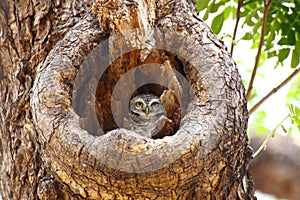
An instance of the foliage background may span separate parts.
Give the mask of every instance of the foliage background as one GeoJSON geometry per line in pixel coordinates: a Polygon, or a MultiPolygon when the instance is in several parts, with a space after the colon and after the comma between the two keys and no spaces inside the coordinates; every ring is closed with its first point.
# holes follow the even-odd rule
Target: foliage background
{"type": "Polygon", "coordinates": [[[299,74],[300,40],[300,4],[299,0],[223,0],[196,0],[197,5],[197,9],[201,18],[206,21],[215,33],[224,40],[238,66],[247,90],[248,108],[250,116],[249,125],[249,131],[260,134],[264,134],[268,133],[272,135],[277,132],[288,133],[288,134],[299,138],[300,122],[300,78],[299,74]]]}
{"type": "MultiPolygon", "coordinates": [[[[267,147],[271,139],[278,134],[289,136],[300,146],[300,67],[299,63],[300,57],[300,0],[295,0],[196,0],[199,15],[225,43],[237,64],[246,89],[246,94],[248,102],[249,118],[248,132],[251,145],[251,138],[258,136],[262,137],[264,141],[259,148],[255,149],[254,157],[267,147]]],[[[277,199],[274,197],[270,197],[260,193],[256,193],[258,199],[277,199]]],[[[268,180],[271,185],[273,180],[268,180]]],[[[282,187],[278,185],[274,187],[282,187]]]]}

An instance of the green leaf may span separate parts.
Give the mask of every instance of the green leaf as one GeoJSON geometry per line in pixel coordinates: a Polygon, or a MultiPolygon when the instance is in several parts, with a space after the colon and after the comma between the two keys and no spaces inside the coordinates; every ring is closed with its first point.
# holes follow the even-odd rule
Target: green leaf
{"type": "Polygon", "coordinates": [[[253,39],[253,35],[252,32],[246,32],[242,39],[245,40],[249,40],[253,39]]]}
{"type": "Polygon", "coordinates": [[[257,125],[255,128],[257,134],[262,135],[260,136],[264,135],[269,132],[269,129],[266,127],[262,125],[257,125]]]}
{"type": "Polygon", "coordinates": [[[262,11],[262,7],[257,7],[255,8],[254,8],[248,11],[246,11],[245,20],[244,24],[246,23],[247,25],[251,27],[258,23],[262,24],[261,23],[261,16],[258,14],[263,12],[260,11],[262,11]]]}
{"type": "Polygon", "coordinates": [[[280,49],[278,55],[278,62],[282,62],[281,63],[288,57],[290,50],[289,48],[283,48],[285,49],[280,49]]]}
{"type": "Polygon", "coordinates": [[[233,7],[231,6],[229,6],[225,8],[223,12],[224,14],[224,19],[227,20],[229,16],[233,9],[233,7]]]}
{"type": "Polygon", "coordinates": [[[264,123],[265,120],[267,116],[267,113],[264,111],[261,111],[257,112],[257,118],[255,120],[256,123],[264,123]]]}
{"type": "Polygon", "coordinates": [[[267,58],[271,58],[277,56],[276,51],[268,51],[267,54],[267,58]]]}
{"type": "Polygon", "coordinates": [[[211,9],[211,13],[214,13],[218,11],[219,7],[225,4],[225,2],[221,2],[223,1],[220,2],[215,4],[214,3],[211,9]]]}
{"type": "Polygon", "coordinates": [[[290,45],[295,45],[296,41],[294,32],[292,31],[290,31],[288,35],[289,46],[290,45]]]}
{"type": "Polygon", "coordinates": [[[286,23],[286,21],[287,21],[285,16],[281,10],[277,12],[277,16],[276,17],[280,24],[280,27],[282,23],[286,23]]]}
{"type": "Polygon", "coordinates": [[[208,7],[208,4],[210,0],[197,0],[196,3],[197,11],[199,12],[203,10],[208,7]]]}
{"type": "MultiPolygon", "coordinates": [[[[262,25],[262,21],[260,21],[256,23],[253,27],[253,33],[258,33],[258,31],[261,27],[262,25]]],[[[259,34],[260,34],[260,33],[259,32],[259,34]]]]}
{"type": "MultiPolygon", "coordinates": [[[[294,27],[299,34],[300,32],[300,22],[298,22],[298,24],[294,26],[294,27]]],[[[299,14],[300,16],[300,13],[299,14]]]]}
{"type": "Polygon", "coordinates": [[[222,13],[218,15],[213,19],[211,27],[215,34],[218,34],[220,31],[223,25],[224,20],[224,16],[223,13],[222,13]]]}
{"type": "MultiPolygon", "coordinates": [[[[295,78],[290,87],[288,93],[286,97],[286,102],[290,102],[288,103],[295,102],[300,102],[300,95],[299,91],[300,83],[300,75],[298,75],[297,78],[295,78]]],[[[292,110],[292,106],[290,103],[289,108],[291,110],[292,110]]]]}
{"type": "Polygon", "coordinates": [[[300,57],[296,50],[297,49],[294,49],[292,55],[291,63],[291,67],[294,68],[298,66],[299,62],[299,57],[300,57]]]}
{"type": "Polygon", "coordinates": [[[295,114],[300,117],[300,108],[296,107],[295,108],[295,114]]]}
{"type": "Polygon", "coordinates": [[[203,20],[207,20],[211,9],[214,4],[215,4],[215,0],[213,0],[208,6],[206,9],[205,15],[203,16],[203,20]]]}
{"type": "Polygon", "coordinates": [[[290,115],[292,122],[297,124],[299,127],[300,123],[300,108],[296,106],[295,106],[292,104],[290,104],[289,107],[291,115],[290,115]]]}
{"type": "Polygon", "coordinates": [[[273,22],[275,23],[272,24],[272,28],[274,28],[274,30],[278,31],[280,28],[280,23],[276,18],[273,22]]]}
{"type": "Polygon", "coordinates": [[[293,124],[296,124],[300,132],[300,108],[296,106],[295,106],[292,104],[289,105],[290,113],[290,117],[293,124]]]}
{"type": "Polygon", "coordinates": [[[266,42],[265,47],[266,45],[266,50],[268,50],[274,47],[274,42],[276,34],[275,31],[276,31],[274,27],[272,25],[269,32],[270,33],[268,33],[266,42]]]}
{"type": "Polygon", "coordinates": [[[283,37],[279,40],[278,45],[284,46],[282,45],[288,45],[289,43],[289,42],[288,38],[284,37],[283,37]]]}
{"type": "Polygon", "coordinates": [[[260,57],[258,66],[260,67],[264,64],[265,60],[265,53],[266,52],[262,51],[260,57]]]}
{"type": "Polygon", "coordinates": [[[300,10],[300,2],[298,1],[293,2],[295,3],[295,8],[298,10],[300,10]]]}
{"type": "Polygon", "coordinates": [[[252,20],[252,16],[248,16],[250,17],[246,17],[245,22],[247,25],[251,27],[252,26],[255,24],[252,20]]]}
{"type": "Polygon", "coordinates": [[[290,27],[291,26],[287,23],[282,23],[281,22],[280,27],[282,31],[282,34],[285,35],[287,35],[290,27]]]}
{"type": "Polygon", "coordinates": [[[299,56],[300,54],[300,41],[297,41],[295,45],[295,50],[298,54],[299,56]]]}
{"type": "Polygon", "coordinates": [[[253,49],[257,49],[259,45],[259,42],[255,41],[256,42],[253,42],[250,48],[253,49]]]}

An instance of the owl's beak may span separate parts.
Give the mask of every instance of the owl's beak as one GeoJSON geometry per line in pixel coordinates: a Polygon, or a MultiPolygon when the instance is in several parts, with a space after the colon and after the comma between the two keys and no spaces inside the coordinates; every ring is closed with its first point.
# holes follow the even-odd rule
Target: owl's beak
{"type": "Polygon", "coordinates": [[[145,111],[146,116],[150,115],[149,114],[149,108],[150,107],[146,106],[145,111]]]}

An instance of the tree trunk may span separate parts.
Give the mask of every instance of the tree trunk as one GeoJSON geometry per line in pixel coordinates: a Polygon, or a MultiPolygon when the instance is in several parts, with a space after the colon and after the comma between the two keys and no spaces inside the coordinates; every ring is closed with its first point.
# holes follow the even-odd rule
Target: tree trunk
{"type": "Polygon", "coordinates": [[[225,47],[204,23],[197,17],[193,3],[185,0],[171,1],[117,1],[95,2],[94,6],[90,1],[81,0],[73,1],[16,1],[8,0],[0,3],[1,46],[0,57],[1,62],[0,75],[1,80],[0,97],[1,142],[0,155],[1,167],[0,198],[7,199],[255,199],[253,183],[247,167],[253,153],[246,142],[247,112],[243,86],[236,67],[225,47]],[[145,138],[126,128],[126,116],[128,101],[131,95],[148,92],[160,95],[166,109],[169,120],[156,138],[145,138]]]}

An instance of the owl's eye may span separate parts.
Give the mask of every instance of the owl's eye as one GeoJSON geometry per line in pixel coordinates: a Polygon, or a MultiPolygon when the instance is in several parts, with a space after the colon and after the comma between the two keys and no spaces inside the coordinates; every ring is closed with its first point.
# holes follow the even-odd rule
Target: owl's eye
{"type": "Polygon", "coordinates": [[[160,105],[159,104],[158,102],[153,102],[151,105],[151,107],[156,108],[160,105]]]}
{"type": "Polygon", "coordinates": [[[141,108],[143,105],[143,103],[141,102],[136,102],[135,104],[137,108],[141,108]]]}

